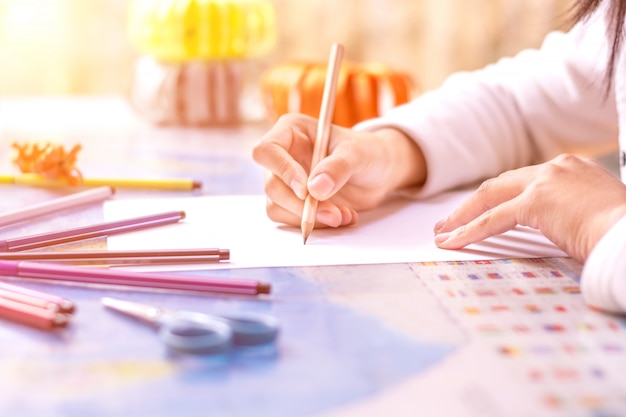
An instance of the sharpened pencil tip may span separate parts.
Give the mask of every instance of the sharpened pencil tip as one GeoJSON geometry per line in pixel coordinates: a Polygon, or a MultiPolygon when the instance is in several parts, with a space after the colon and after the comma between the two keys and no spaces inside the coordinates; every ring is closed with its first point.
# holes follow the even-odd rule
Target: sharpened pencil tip
{"type": "Polygon", "coordinates": [[[303,222],[301,226],[302,233],[303,239],[303,244],[307,244],[306,243],[314,227],[314,223],[310,222],[303,222]]]}

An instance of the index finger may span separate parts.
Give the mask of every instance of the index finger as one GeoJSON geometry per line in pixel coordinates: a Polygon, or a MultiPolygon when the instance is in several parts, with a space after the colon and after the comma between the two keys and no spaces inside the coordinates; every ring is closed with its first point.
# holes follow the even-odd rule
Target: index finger
{"type": "Polygon", "coordinates": [[[524,190],[525,180],[525,174],[519,175],[517,171],[508,171],[495,178],[484,181],[474,193],[469,197],[441,224],[437,224],[435,228],[435,233],[449,232],[477,218],[497,206],[516,197],[524,190]]]}
{"type": "Polygon", "coordinates": [[[518,224],[517,219],[518,208],[520,203],[518,196],[482,213],[474,219],[456,228],[452,231],[438,234],[435,238],[436,246],[446,249],[461,249],[468,245],[505,232],[512,229],[518,224]]]}
{"type": "Polygon", "coordinates": [[[304,199],[306,195],[306,186],[311,159],[317,123],[314,118],[302,115],[287,115],[281,117],[271,130],[266,133],[255,146],[252,153],[253,160],[273,173],[292,189],[300,199],[304,199]]]}

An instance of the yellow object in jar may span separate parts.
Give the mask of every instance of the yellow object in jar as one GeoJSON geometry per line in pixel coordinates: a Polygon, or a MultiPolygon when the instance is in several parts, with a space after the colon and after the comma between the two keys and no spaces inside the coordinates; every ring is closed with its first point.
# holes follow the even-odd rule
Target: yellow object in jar
{"type": "Polygon", "coordinates": [[[129,35],[132,42],[140,51],[157,59],[172,62],[181,62],[195,60],[235,59],[262,55],[270,51],[276,41],[275,15],[273,6],[268,0],[131,0],[129,12],[129,35]]]}

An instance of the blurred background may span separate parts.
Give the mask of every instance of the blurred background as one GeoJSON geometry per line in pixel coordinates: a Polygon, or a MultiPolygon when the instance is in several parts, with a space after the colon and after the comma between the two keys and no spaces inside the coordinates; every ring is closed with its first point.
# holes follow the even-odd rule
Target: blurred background
{"type": "MultiPolygon", "coordinates": [[[[511,55],[523,48],[537,46],[549,30],[566,28],[565,14],[570,0],[268,0],[274,6],[277,36],[275,45],[269,52],[252,60],[250,65],[259,70],[293,59],[326,61],[330,44],[336,41],[344,43],[348,59],[358,61],[381,61],[412,75],[425,90],[435,87],[453,71],[476,69],[505,55],[511,55]]],[[[2,96],[124,94],[128,91],[133,65],[140,53],[128,39],[128,0],[0,0],[0,92],[2,96]]]]}

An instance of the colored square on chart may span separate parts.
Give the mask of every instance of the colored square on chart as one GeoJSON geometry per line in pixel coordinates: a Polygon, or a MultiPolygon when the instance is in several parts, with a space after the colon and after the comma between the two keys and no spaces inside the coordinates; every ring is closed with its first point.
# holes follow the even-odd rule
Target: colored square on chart
{"type": "Polygon", "coordinates": [[[623,351],[623,347],[619,345],[610,343],[611,344],[604,344],[602,347],[605,352],[616,353],[622,352],[623,351]]]}
{"type": "Polygon", "coordinates": [[[546,331],[554,333],[560,333],[565,332],[565,327],[561,325],[557,324],[546,324],[543,326],[546,331]]]}
{"type": "Polygon", "coordinates": [[[467,294],[462,290],[455,291],[453,290],[448,290],[445,292],[450,298],[463,297],[467,297],[467,294]]]}
{"type": "Polygon", "coordinates": [[[424,262],[419,262],[420,265],[425,266],[436,266],[439,264],[436,262],[431,261],[428,261],[424,262]]]}
{"type": "Polygon", "coordinates": [[[593,367],[590,371],[590,373],[594,378],[599,379],[604,379],[605,377],[605,373],[603,369],[597,367],[593,367]]]}
{"type": "Polygon", "coordinates": [[[605,399],[600,396],[593,394],[585,394],[580,397],[579,401],[582,406],[588,409],[597,409],[605,403],[605,399]]]}
{"type": "Polygon", "coordinates": [[[592,325],[588,323],[586,323],[582,322],[584,323],[579,323],[578,328],[585,331],[594,331],[595,329],[596,328],[592,325]]]}
{"type": "Polygon", "coordinates": [[[475,307],[465,307],[465,309],[464,309],[467,314],[471,314],[473,315],[480,314],[480,309],[479,309],[475,307]]]}
{"type": "Polygon", "coordinates": [[[525,308],[528,312],[535,313],[541,313],[541,308],[536,305],[533,304],[529,304],[525,306],[525,308]]]}
{"type": "Polygon", "coordinates": [[[564,275],[559,271],[555,270],[551,270],[550,273],[552,277],[562,278],[564,275]]]}
{"type": "Polygon", "coordinates": [[[521,352],[517,347],[509,346],[503,346],[498,349],[498,352],[505,356],[517,356],[521,354],[521,352]]]}
{"type": "Polygon", "coordinates": [[[568,343],[567,343],[563,345],[563,349],[566,353],[571,354],[577,354],[586,352],[586,348],[584,346],[580,345],[575,345],[568,343]]]}
{"type": "Polygon", "coordinates": [[[476,274],[469,274],[467,275],[469,279],[474,280],[478,280],[481,278],[476,274]]]}
{"type": "Polygon", "coordinates": [[[562,313],[567,312],[567,308],[561,305],[557,305],[554,307],[555,311],[562,313]]]}
{"type": "Polygon", "coordinates": [[[502,305],[495,305],[497,306],[492,306],[491,309],[492,312],[503,312],[510,311],[510,309],[508,306],[502,305]]]}
{"type": "Polygon", "coordinates": [[[531,329],[526,325],[522,324],[518,324],[512,326],[513,331],[517,333],[526,333],[530,332],[531,329]]]}
{"type": "Polygon", "coordinates": [[[533,381],[538,381],[542,380],[544,375],[543,374],[541,370],[535,369],[530,369],[528,373],[528,377],[533,381]]]}
{"type": "Polygon", "coordinates": [[[570,381],[579,379],[579,374],[577,370],[572,368],[557,368],[553,370],[555,378],[559,380],[566,380],[570,381]]]}
{"type": "Polygon", "coordinates": [[[568,287],[563,287],[563,291],[566,293],[573,294],[580,294],[581,292],[580,287],[578,286],[566,286],[568,287]]]}
{"type": "Polygon", "coordinates": [[[523,273],[522,271],[522,276],[526,278],[536,278],[536,275],[532,272],[528,271],[524,271],[523,273]]]}
{"type": "Polygon", "coordinates": [[[518,288],[513,288],[512,291],[514,294],[519,295],[525,295],[525,292],[522,290],[518,288]]]}
{"type": "Polygon", "coordinates": [[[493,262],[489,260],[476,260],[472,262],[477,265],[491,265],[493,262]]]}
{"type": "Polygon", "coordinates": [[[562,407],[565,403],[563,399],[559,396],[558,395],[549,393],[549,394],[544,395],[543,400],[543,404],[548,407],[553,409],[557,409],[562,407]]]}
{"type": "Polygon", "coordinates": [[[500,333],[500,328],[497,326],[493,324],[485,324],[478,326],[478,329],[481,333],[489,335],[495,335],[500,333]]]}
{"type": "Polygon", "coordinates": [[[555,294],[554,290],[552,288],[548,287],[539,287],[535,288],[535,290],[536,293],[542,295],[550,295],[555,294]]]}
{"type": "Polygon", "coordinates": [[[475,290],[476,294],[480,297],[491,297],[495,296],[495,292],[492,290],[475,290]]]}
{"type": "Polygon", "coordinates": [[[607,325],[608,325],[609,329],[613,330],[614,331],[619,331],[621,328],[620,324],[614,321],[609,321],[607,325]]]}
{"type": "Polygon", "coordinates": [[[440,280],[445,281],[450,281],[451,279],[449,275],[445,274],[439,274],[438,276],[440,280]]]}
{"type": "Polygon", "coordinates": [[[464,265],[467,263],[464,261],[449,261],[445,263],[448,265],[464,265]]]}
{"type": "Polygon", "coordinates": [[[501,279],[503,278],[502,275],[496,272],[492,272],[487,274],[490,279],[501,279]]]}
{"type": "Polygon", "coordinates": [[[538,354],[542,355],[547,354],[551,354],[555,351],[554,350],[551,346],[545,345],[535,345],[537,346],[533,346],[530,350],[535,354],[538,354]]]}

